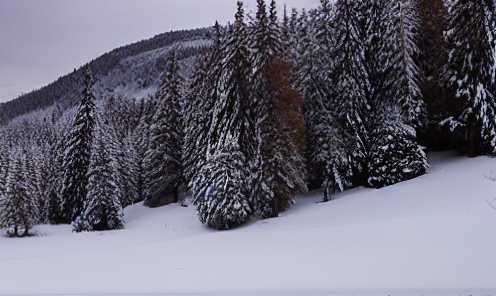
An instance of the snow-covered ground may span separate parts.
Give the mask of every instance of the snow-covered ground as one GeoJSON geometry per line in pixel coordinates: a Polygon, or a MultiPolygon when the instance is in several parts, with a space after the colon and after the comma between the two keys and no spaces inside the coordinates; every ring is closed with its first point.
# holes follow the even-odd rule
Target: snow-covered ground
{"type": "Polygon", "coordinates": [[[494,170],[496,176],[496,159],[481,157],[473,159],[457,157],[450,153],[435,153],[430,155],[431,170],[428,175],[379,190],[359,188],[336,195],[336,199],[326,203],[318,203],[323,197],[316,192],[300,197],[298,205],[275,219],[254,222],[238,229],[221,232],[208,229],[199,222],[193,206],[185,208],[176,204],[154,209],[145,208],[141,203],[125,209],[127,225],[125,230],[88,233],[72,233],[68,225],[39,225],[30,231],[36,236],[18,239],[8,238],[0,232],[0,295],[19,294],[68,295],[127,295],[131,294],[176,295],[451,295],[496,295],[496,210],[490,206],[496,198],[496,182],[488,180],[494,170]]]}

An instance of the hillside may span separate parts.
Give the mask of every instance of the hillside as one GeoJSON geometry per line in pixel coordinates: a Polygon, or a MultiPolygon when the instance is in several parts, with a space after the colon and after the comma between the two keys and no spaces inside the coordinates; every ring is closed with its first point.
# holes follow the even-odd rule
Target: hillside
{"type": "Polygon", "coordinates": [[[315,192],[299,197],[298,205],[274,219],[253,222],[241,228],[225,232],[212,231],[198,221],[193,205],[185,208],[176,204],[154,209],[146,208],[141,203],[125,208],[126,230],[72,234],[69,225],[41,225],[34,228],[35,236],[21,239],[10,239],[0,235],[0,294],[78,295],[101,294],[218,295],[472,295],[496,295],[496,211],[487,204],[496,198],[496,183],[486,179],[495,171],[496,160],[485,157],[470,159],[447,153],[431,153],[428,158],[432,166],[430,173],[422,177],[378,190],[359,188],[336,195],[336,200],[321,204],[322,194],[315,192]]]}
{"type": "Polygon", "coordinates": [[[57,104],[64,110],[76,103],[79,99],[82,88],[81,81],[86,70],[89,66],[98,80],[95,91],[98,98],[103,99],[113,97],[141,98],[155,92],[160,76],[164,71],[167,64],[167,54],[172,47],[179,52],[178,57],[184,75],[188,76],[194,63],[195,57],[206,50],[211,44],[210,28],[182,31],[175,31],[161,34],[149,39],[118,48],[95,59],[84,66],[40,89],[21,96],[11,101],[0,104],[0,124],[5,123],[19,116],[57,104]]]}

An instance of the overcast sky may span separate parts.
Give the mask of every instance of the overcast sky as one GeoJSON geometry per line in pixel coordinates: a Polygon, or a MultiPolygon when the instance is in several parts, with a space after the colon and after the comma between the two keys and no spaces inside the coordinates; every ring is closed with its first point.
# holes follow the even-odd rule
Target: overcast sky
{"type": "MultiPolygon", "coordinates": [[[[7,101],[48,84],[101,55],[118,47],[153,37],[158,34],[173,30],[212,26],[217,19],[221,25],[233,20],[236,9],[236,0],[0,0],[0,102],[7,101]]],[[[316,8],[320,0],[278,0],[277,4],[281,10],[285,2],[288,7],[307,8],[316,8]]],[[[246,0],[247,11],[256,10],[256,0],[246,0]]]]}

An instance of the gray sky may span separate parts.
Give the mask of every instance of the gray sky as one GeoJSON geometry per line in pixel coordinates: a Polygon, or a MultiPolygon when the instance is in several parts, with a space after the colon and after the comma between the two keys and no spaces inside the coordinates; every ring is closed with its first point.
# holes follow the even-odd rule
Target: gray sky
{"type": "MultiPolygon", "coordinates": [[[[24,93],[37,89],[52,82],[97,57],[118,47],[153,37],[158,34],[174,30],[212,26],[217,19],[221,25],[233,20],[236,9],[236,0],[0,0],[0,102],[13,99],[24,93]]],[[[288,7],[307,8],[316,8],[320,0],[277,0],[280,9],[285,2],[288,7]]],[[[256,0],[244,0],[248,11],[256,9],[256,0]]]]}

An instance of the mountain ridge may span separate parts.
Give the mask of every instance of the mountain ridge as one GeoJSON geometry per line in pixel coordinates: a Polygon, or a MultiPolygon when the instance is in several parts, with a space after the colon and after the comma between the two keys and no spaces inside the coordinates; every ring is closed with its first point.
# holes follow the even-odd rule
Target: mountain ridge
{"type": "MultiPolygon", "coordinates": [[[[183,72],[187,75],[194,62],[190,60],[186,62],[183,61],[195,56],[207,50],[212,40],[211,27],[195,29],[172,31],[156,35],[156,36],[123,46],[118,47],[96,58],[70,73],[41,88],[20,96],[12,100],[0,104],[0,125],[8,123],[13,119],[22,115],[58,104],[63,112],[76,103],[80,95],[82,87],[81,81],[86,69],[90,68],[100,82],[100,86],[96,93],[103,98],[113,96],[123,96],[123,92],[111,94],[118,85],[107,85],[112,82],[122,84],[137,83],[133,90],[144,89],[149,89],[148,93],[154,90],[158,80],[166,65],[166,53],[173,47],[179,52],[178,57],[184,67],[183,72]],[[141,56],[146,61],[131,70],[140,72],[138,76],[130,75],[126,69],[117,70],[124,61],[141,56]],[[123,74],[127,77],[123,81],[119,81],[119,77],[108,77],[112,74],[123,74]],[[147,53],[158,53],[162,54],[147,55],[147,53]],[[138,67],[147,67],[142,69],[138,67]]],[[[146,95],[145,91],[142,95],[146,95]]]]}

